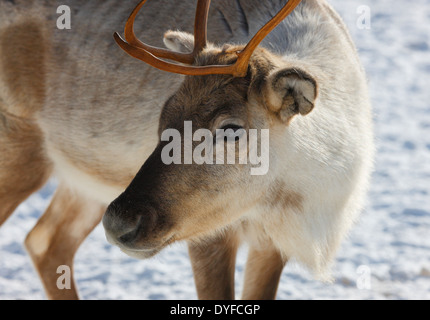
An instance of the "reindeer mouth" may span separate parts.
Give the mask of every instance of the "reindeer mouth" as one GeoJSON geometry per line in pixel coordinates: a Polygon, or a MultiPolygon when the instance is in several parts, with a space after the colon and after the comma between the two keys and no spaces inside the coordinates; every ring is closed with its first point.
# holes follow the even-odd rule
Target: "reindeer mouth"
{"type": "MultiPolygon", "coordinates": [[[[120,250],[130,257],[142,260],[149,259],[155,256],[159,253],[165,248],[174,242],[174,236],[171,236],[170,238],[161,245],[157,246],[153,248],[146,248],[136,249],[126,248],[122,246],[119,246],[120,250]]],[[[117,242],[115,245],[117,245],[118,246],[117,242]]]]}
{"type": "Polygon", "coordinates": [[[130,257],[133,258],[141,260],[144,260],[149,259],[153,257],[159,253],[163,248],[156,248],[158,249],[142,250],[135,250],[125,249],[121,249],[121,251],[130,257]]]}

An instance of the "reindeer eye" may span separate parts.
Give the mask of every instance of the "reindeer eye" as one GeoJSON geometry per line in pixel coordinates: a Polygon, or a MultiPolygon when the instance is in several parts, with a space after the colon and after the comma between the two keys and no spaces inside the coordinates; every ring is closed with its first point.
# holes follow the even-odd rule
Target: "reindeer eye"
{"type": "Polygon", "coordinates": [[[223,126],[220,129],[223,133],[224,140],[225,142],[234,140],[236,143],[241,138],[245,131],[245,130],[242,126],[235,124],[227,124],[223,126]]]}
{"type": "Polygon", "coordinates": [[[220,129],[226,131],[230,129],[231,131],[232,129],[235,134],[238,130],[243,129],[243,127],[239,125],[233,124],[229,124],[225,125],[220,129]]]}

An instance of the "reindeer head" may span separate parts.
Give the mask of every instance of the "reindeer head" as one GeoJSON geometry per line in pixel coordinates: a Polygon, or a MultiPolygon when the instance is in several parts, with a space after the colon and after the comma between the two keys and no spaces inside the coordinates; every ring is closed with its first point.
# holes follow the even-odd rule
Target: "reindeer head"
{"type": "Polygon", "coordinates": [[[165,36],[165,44],[173,51],[147,46],[135,38],[133,30],[133,21],[145,0],[135,10],[127,23],[125,34],[127,43],[115,34],[118,44],[129,54],[163,70],[188,75],[179,89],[165,104],[161,116],[159,127],[160,142],[124,193],[110,205],[103,219],[104,225],[108,239],[132,256],[140,258],[151,257],[173,241],[192,240],[217,232],[244,218],[244,214],[257,205],[269,205],[274,201],[282,201],[279,195],[268,194],[276,178],[276,163],[269,168],[268,160],[283,143],[280,139],[294,117],[298,115],[306,115],[312,111],[317,94],[317,83],[308,72],[257,46],[270,31],[297,6],[300,0],[290,0],[281,12],[263,28],[247,46],[225,45],[221,48],[206,43],[206,24],[210,1],[199,0],[196,18],[195,36],[179,32],[168,32],[165,36]],[[164,61],[159,58],[179,61],[180,65],[164,61]],[[232,165],[226,158],[233,149],[232,165]],[[253,154],[259,162],[249,160],[253,154]]]}

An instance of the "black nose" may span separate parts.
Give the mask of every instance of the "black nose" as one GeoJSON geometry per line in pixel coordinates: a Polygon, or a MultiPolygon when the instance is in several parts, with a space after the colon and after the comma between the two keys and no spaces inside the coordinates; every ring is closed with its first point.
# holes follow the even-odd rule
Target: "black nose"
{"type": "Polygon", "coordinates": [[[136,207],[136,205],[130,206],[132,202],[124,203],[117,199],[108,208],[103,218],[103,223],[108,241],[123,248],[136,250],[149,249],[153,246],[152,245],[150,240],[153,236],[157,222],[157,217],[156,210],[151,206],[146,204],[136,207]]]}

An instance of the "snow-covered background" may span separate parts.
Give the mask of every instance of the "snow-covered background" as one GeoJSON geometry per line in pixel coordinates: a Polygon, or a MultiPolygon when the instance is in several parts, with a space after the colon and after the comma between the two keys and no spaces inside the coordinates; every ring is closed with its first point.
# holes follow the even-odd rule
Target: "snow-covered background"
{"type": "MultiPolygon", "coordinates": [[[[378,150],[376,168],[366,210],[339,252],[334,270],[335,282],[331,284],[320,283],[312,279],[309,274],[293,265],[288,265],[283,274],[277,299],[430,299],[430,0],[413,0],[406,2],[383,0],[330,0],[346,21],[358,47],[363,62],[368,73],[375,114],[375,126],[378,150]],[[371,29],[362,29],[357,27],[358,14],[356,9],[365,4],[371,9],[371,29]]],[[[129,258],[106,242],[103,230],[100,225],[85,242],[78,252],[75,262],[75,274],[82,299],[196,299],[192,274],[185,244],[175,244],[150,261],[140,261],[129,258]]],[[[43,190],[21,205],[17,211],[0,230],[0,299],[45,299],[41,284],[23,245],[25,237],[47,206],[55,188],[55,182],[50,182],[43,190]]],[[[243,248],[239,255],[237,269],[237,296],[240,296],[247,248],[243,248]]]]}

